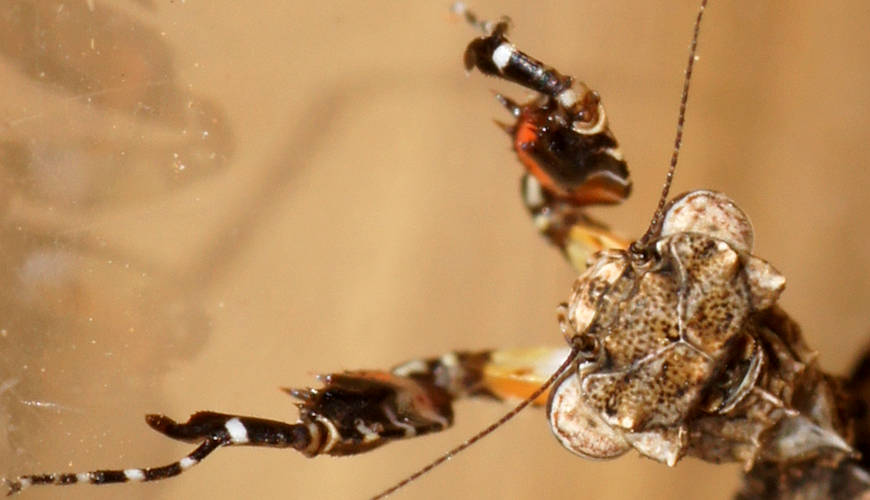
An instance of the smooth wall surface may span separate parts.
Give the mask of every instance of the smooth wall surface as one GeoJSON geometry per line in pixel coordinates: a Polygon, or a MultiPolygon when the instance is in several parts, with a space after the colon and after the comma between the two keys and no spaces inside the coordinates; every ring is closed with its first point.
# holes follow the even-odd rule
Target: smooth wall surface
{"type": "MultiPolygon", "coordinates": [[[[438,2],[262,2],[151,0],[61,2],[13,0],[0,5],[0,468],[0,474],[161,465],[191,450],[147,429],[141,417],[156,411],[179,419],[203,409],[295,420],[295,408],[278,387],[313,385],[315,373],[361,368],[385,368],[404,360],[453,350],[562,343],[553,309],[568,296],[573,272],[535,233],[518,198],[519,165],[492,119],[508,120],[488,89],[524,99],[526,91],[463,71],[460,54],[474,33],[438,2]]],[[[675,192],[704,187],[729,193],[754,220],[757,254],[773,262],[789,279],[782,303],[799,321],[825,367],[844,374],[868,339],[870,176],[870,74],[867,70],[870,8],[866,2],[713,2],[707,12],[675,192]]],[[[628,236],[642,233],[655,204],[670,152],[695,2],[509,2],[480,1],[472,5],[485,18],[507,13],[516,23],[511,38],[522,48],[600,90],[634,177],[635,193],[624,206],[594,212],[628,236]]],[[[739,468],[686,460],[673,469],[629,455],[612,462],[588,462],[567,453],[552,438],[541,411],[529,411],[395,498],[728,498],[738,484],[739,468]]],[[[457,404],[457,425],[447,433],[396,444],[355,458],[309,460],[287,450],[223,449],[184,476],[160,484],[30,491],[33,498],[266,498],[364,498],[388,486],[499,417],[505,408],[479,401],[457,404]]]]}

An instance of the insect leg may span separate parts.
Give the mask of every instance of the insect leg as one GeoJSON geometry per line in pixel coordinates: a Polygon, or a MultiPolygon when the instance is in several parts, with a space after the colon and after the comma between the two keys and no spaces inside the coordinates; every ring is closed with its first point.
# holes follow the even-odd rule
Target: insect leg
{"type": "MultiPolygon", "coordinates": [[[[199,445],[190,453],[172,464],[154,467],[97,470],[86,472],[30,474],[4,481],[10,495],[34,485],[100,484],[153,481],[177,476],[196,465],[218,448],[228,446],[244,446],[292,448],[309,457],[320,455],[350,455],[368,451],[394,440],[419,436],[443,430],[451,426],[453,421],[452,403],[459,398],[519,399],[531,394],[568,355],[569,349],[564,347],[471,352],[452,352],[439,357],[409,361],[387,371],[355,371],[319,376],[322,387],[284,390],[298,400],[299,420],[295,423],[207,411],[197,412],[185,422],[177,422],[163,415],[147,415],[146,421],[153,429],[171,438],[199,445]]],[[[547,398],[543,395],[536,403],[544,404],[547,398]]]]}
{"type": "Polygon", "coordinates": [[[467,71],[475,68],[487,75],[499,77],[551,97],[558,97],[572,86],[573,80],[570,76],[564,75],[553,68],[517,49],[506,37],[509,26],[505,19],[495,23],[478,21],[473,14],[463,11],[467,20],[477,27],[488,29],[489,33],[472,41],[467,47],[464,56],[464,61],[467,71]]]}
{"type": "Polygon", "coordinates": [[[508,22],[504,19],[495,23],[481,21],[462,4],[456,4],[453,10],[486,34],[469,43],[465,52],[464,62],[467,70],[476,68],[486,75],[498,77],[537,91],[540,95],[526,103],[518,103],[499,93],[495,98],[505,107],[515,120],[513,124],[497,123],[512,139],[514,149],[527,174],[522,181],[522,193],[524,201],[540,231],[563,252],[578,270],[584,269],[587,258],[597,251],[608,248],[624,248],[628,242],[607,232],[605,227],[584,215],[580,209],[590,205],[620,203],[631,193],[631,183],[627,166],[615,137],[609,128],[607,115],[598,93],[583,84],[517,49],[506,37],[508,22]]]}
{"type": "MultiPolygon", "coordinates": [[[[559,348],[547,347],[523,348],[492,351],[489,356],[488,362],[483,368],[483,385],[488,393],[501,400],[518,400],[527,398],[535,391],[557,370],[560,365],[570,354],[570,347],[564,346],[559,348]]],[[[549,390],[534,401],[534,405],[545,405],[549,396],[549,390]]]]}
{"type": "Polygon", "coordinates": [[[185,422],[178,422],[161,415],[148,415],[145,420],[152,428],[173,439],[200,444],[195,450],[178,461],[164,466],[144,468],[131,468],[75,473],[57,473],[26,475],[5,482],[11,495],[33,485],[67,485],[79,483],[98,484],[158,480],[178,475],[197,464],[219,447],[240,445],[261,447],[292,448],[310,457],[322,454],[346,455],[364,452],[397,438],[412,437],[444,429],[452,423],[452,396],[445,389],[420,378],[406,378],[386,372],[361,371],[321,376],[324,387],[286,390],[299,400],[300,416],[298,422],[292,424],[274,420],[205,411],[196,413],[185,422]]]}
{"type": "Polygon", "coordinates": [[[100,470],[76,473],[51,473],[27,475],[20,476],[13,480],[3,479],[8,489],[7,495],[13,495],[31,486],[38,485],[55,485],[59,486],[83,483],[96,485],[103,484],[131,482],[150,481],[169,478],[180,474],[201,461],[218,447],[229,444],[216,439],[207,439],[189,454],[180,460],[164,466],[145,468],[134,468],[110,470],[100,470]]]}
{"type": "Polygon", "coordinates": [[[80,483],[99,484],[151,481],[170,478],[178,475],[197,464],[219,447],[231,445],[243,445],[277,447],[281,448],[292,447],[303,452],[315,441],[319,431],[306,424],[289,424],[279,421],[210,412],[200,412],[191,416],[186,423],[178,423],[162,415],[148,415],[145,420],[152,428],[171,438],[187,442],[200,443],[198,447],[180,460],[164,466],[93,471],[77,473],[51,473],[20,476],[14,480],[5,480],[9,494],[14,494],[32,485],[68,485],[80,483]]]}
{"type": "Polygon", "coordinates": [[[553,195],[542,187],[537,178],[531,174],[524,174],[521,179],[521,193],[523,201],[532,218],[534,225],[547,240],[561,250],[563,254],[578,272],[585,270],[587,260],[596,252],[607,249],[626,249],[629,241],[610,231],[606,225],[588,216],[581,207],[564,199],[553,195]]]}

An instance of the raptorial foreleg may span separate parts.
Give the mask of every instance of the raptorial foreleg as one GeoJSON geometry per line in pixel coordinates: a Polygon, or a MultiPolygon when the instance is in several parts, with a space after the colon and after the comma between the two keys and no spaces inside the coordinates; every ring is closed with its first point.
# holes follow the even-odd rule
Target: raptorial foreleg
{"type": "MultiPolygon", "coordinates": [[[[444,430],[453,424],[453,401],[467,397],[483,397],[491,399],[522,399],[537,389],[568,355],[569,348],[536,348],[511,350],[451,353],[435,358],[413,360],[397,366],[389,371],[355,371],[319,376],[322,387],[284,390],[298,400],[299,418],[296,423],[207,411],[194,413],[186,422],[177,422],[163,415],[147,415],[146,421],[153,429],[171,438],[199,445],[190,453],[170,464],[156,467],[99,470],[75,473],[27,474],[5,481],[10,495],[34,485],[102,484],[153,481],[177,476],[198,464],[216,449],[227,446],[250,446],[294,449],[310,457],[321,455],[350,455],[368,451],[394,440],[419,436],[444,430]]],[[[536,403],[543,404],[547,399],[543,395],[536,403]]]]}

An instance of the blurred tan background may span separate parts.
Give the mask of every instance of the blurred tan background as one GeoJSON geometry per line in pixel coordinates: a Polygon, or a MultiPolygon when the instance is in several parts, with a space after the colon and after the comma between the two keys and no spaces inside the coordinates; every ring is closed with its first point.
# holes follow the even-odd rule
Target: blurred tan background
{"type": "MultiPolygon", "coordinates": [[[[448,2],[258,2],[254,8],[234,1],[151,0],[58,2],[13,0],[0,8],[0,474],[160,465],[191,450],[147,429],[142,415],[157,411],[179,419],[203,409],[295,420],[293,404],[277,387],[310,385],[318,372],[381,367],[450,350],[561,343],[553,308],[566,298],[573,276],[567,264],[534,233],[516,192],[520,168],[491,118],[507,119],[488,91],[492,87],[523,98],[525,91],[462,72],[461,52],[474,33],[448,14],[448,2]]],[[[789,278],[783,304],[798,319],[826,368],[845,374],[870,334],[870,235],[870,146],[869,5],[865,2],[758,1],[712,2],[706,19],[675,192],[703,186],[727,192],[752,216],[756,229],[756,250],[789,278]]],[[[516,23],[511,37],[520,47],[599,89],[633,172],[636,192],[627,204],[595,213],[629,236],[642,232],[655,203],[670,152],[682,73],[697,2],[532,2],[480,0],[471,5],[485,18],[508,13],[516,23]]],[[[559,448],[540,411],[528,411],[486,440],[405,490],[396,498],[728,498],[738,483],[738,468],[687,460],[673,469],[629,455],[611,462],[586,462],[559,448]]],[[[388,486],[500,416],[506,408],[480,402],[462,402],[454,430],[347,459],[306,459],[288,450],[224,449],[183,477],[158,484],[28,491],[28,498],[361,498],[388,486]]]]}

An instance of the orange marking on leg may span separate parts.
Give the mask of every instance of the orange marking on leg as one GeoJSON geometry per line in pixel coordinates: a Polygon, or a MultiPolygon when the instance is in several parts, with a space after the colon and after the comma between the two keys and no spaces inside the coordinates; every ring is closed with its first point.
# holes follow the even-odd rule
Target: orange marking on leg
{"type": "MultiPolygon", "coordinates": [[[[486,388],[499,397],[507,399],[524,399],[529,396],[545,382],[571,351],[566,347],[555,348],[539,347],[496,351],[491,354],[490,361],[483,369],[483,383],[486,388]]],[[[548,391],[535,400],[534,405],[545,405],[548,398],[548,391]]]]}

